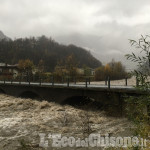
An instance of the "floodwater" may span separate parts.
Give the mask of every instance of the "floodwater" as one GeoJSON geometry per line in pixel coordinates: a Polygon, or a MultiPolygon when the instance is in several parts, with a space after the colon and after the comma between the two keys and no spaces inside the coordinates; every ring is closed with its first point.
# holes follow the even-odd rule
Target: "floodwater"
{"type": "Polygon", "coordinates": [[[29,99],[16,98],[8,95],[0,94],[0,150],[20,150],[28,146],[32,149],[40,150],[38,149],[45,149],[40,147],[39,146],[40,139],[39,134],[41,133],[50,134],[55,133],[62,134],[62,136],[73,136],[78,138],[82,138],[91,133],[99,133],[102,135],[108,134],[112,136],[127,136],[131,135],[130,127],[131,128],[132,124],[125,118],[110,117],[105,114],[105,112],[98,110],[93,111],[74,108],[73,106],[65,105],[62,106],[53,102],[41,101],[29,99]]]}

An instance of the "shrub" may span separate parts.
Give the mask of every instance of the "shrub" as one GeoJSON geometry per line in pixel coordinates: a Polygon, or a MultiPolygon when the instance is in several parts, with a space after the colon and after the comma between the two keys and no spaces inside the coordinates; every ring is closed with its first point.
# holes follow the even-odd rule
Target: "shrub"
{"type": "Polygon", "coordinates": [[[146,37],[141,36],[141,37],[138,41],[132,40],[130,40],[131,46],[135,46],[137,48],[135,49],[140,49],[140,56],[135,55],[134,53],[126,55],[127,59],[137,63],[138,69],[135,70],[131,73],[138,79],[139,83],[139,85],[140,86],[136,87],[143,95],[139,96],[130,96],[130,97],[126,99],[127,105],[127,110],[129,118],[134,122],[135,126],[135,134],[141,137],[148,139],[148,138],[150,131],[150,116],[149,112],[150,100],[150,95],[149,91],[150,87],[150,83],[148,80],[149,72],[149,68],[146,69],[148,70],[141,71],[141,70],[144,64],[148,62],[150,68],[150,53],[149,49],[150,47],[150,43],[148,40],[150,37],[148,36],[144,36],[146,37]]]}
{"type": "Polygon", "coordinates": [[[112,61],[104,66],[102,66],[96,69],[95,74],[95,80],[99,81],[102,80],[107,80],[105,79],[109,76],[111,80],[123,79],[127,76],[127,72],[125,71],[125,67],[123,66],[121,62],[115,62],[113,59],[112,61]]]}

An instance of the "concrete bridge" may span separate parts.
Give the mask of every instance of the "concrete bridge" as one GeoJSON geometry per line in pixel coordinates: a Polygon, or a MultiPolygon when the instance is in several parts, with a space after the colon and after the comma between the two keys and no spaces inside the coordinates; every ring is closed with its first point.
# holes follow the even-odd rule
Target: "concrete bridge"
{"type": "Polygon", "coordinates": [[[72,84],[74,83],[67,84],[69,83],[60,84],[44,83],[40,83],[20,82],[13,82],[0,81],[0,92],[3,93],[17,97],[24,97],[28,98],[44,100],[53,101],[62,104],[66,102],[67,101],[73,101],[74,98],[77,102],[83,98],[87,98],[100,103],[105,106],[111,105],[112,106],[116,108],[118,108],[122,110],[123,105],[123,101],[122,97],[125,95],[133,95],[142,94],[133,87],[129,86],[118,86],[94,85],[86,84],[88,83],[82,84],[72,84]]]}

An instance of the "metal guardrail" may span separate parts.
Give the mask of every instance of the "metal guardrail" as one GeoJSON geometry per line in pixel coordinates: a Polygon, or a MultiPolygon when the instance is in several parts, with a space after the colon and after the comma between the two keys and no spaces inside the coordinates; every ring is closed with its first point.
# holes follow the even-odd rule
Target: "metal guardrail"
{"type": "MultiPolygon", "coordinates": [[[[15,85],[18,84],[22,85],[20,84],[30,85],[32,84],[41,86],[45,84],[46,85],[52,86],[56,86],[60,85],[65,86],[66,84],[66,87],[70,87],[71,85],[71,88],[74,84],[74,86],[77,85],[87,88],[90,87],[94,87],[94,85],[91,85],[91,78],[85,78],[85,82],[84,80],[85,83],[82,82],[82,84],[79,84],[79,81],[77,84],[77,80],[78,79],[74,78],[74,81],[71,82],[69,76],[66,81],[66,83],[63,77],[62,79],[62,83],[56,83],[54,79],[54,76],[52,76],[50,80],[50,82],[42,82],[42,77],[41,79],[40,77],[38,82],[31,82],[30,78],[28,76],[28,81],[24,82],[26,81],[22,81],[22,79],[20,76],[19,80],[15,81],[12,79],[10,81],[6,81],[5,79],[2,81],[0,81],[0,84],[9,84],[13,85],[14,83],[15,85]]],[[[104,82],[106,83],[103,85],[95,85],[95,87],[102,87],[102,86],[107,88],[110,89],[111,87],[111,80],[109,76],[104,82]]],[[[124,87],[127,87],[128,85],[128,78],[125,78],[125,82],[124,87]]],[[[138,79],[136,79],[136,86],[140,85],[139,84],[138,79]]]]}

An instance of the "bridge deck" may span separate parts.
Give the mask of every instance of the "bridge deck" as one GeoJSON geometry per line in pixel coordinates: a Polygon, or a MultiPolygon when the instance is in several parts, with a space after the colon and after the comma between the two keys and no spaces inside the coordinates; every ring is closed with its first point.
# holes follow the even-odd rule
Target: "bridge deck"
{"type": "Polygon", "coordinates": [[[47,87],[62,88],[66,88],[79,89],[83,89],[101,91],[111,91],[125,93],[139,93],[139,92],[134,86],[112,85],[108,89],[108,85],[104,85],[92,84],[87,84],[87,85],[82,83],[82,84],[77,83],[79,84],[70,83],[68,87],[68,84],[66,83],[55,83],[54,85],[51,83],[47,83],[29,82],[31,83],[27,82],[13,82],[13,83],[9,81],[3,82],[5,81],[0,81],[1,86],[2,84],[9,85],[15,85],[30,86],[35,86],[39,87],[37,86],[47,87]]]}

